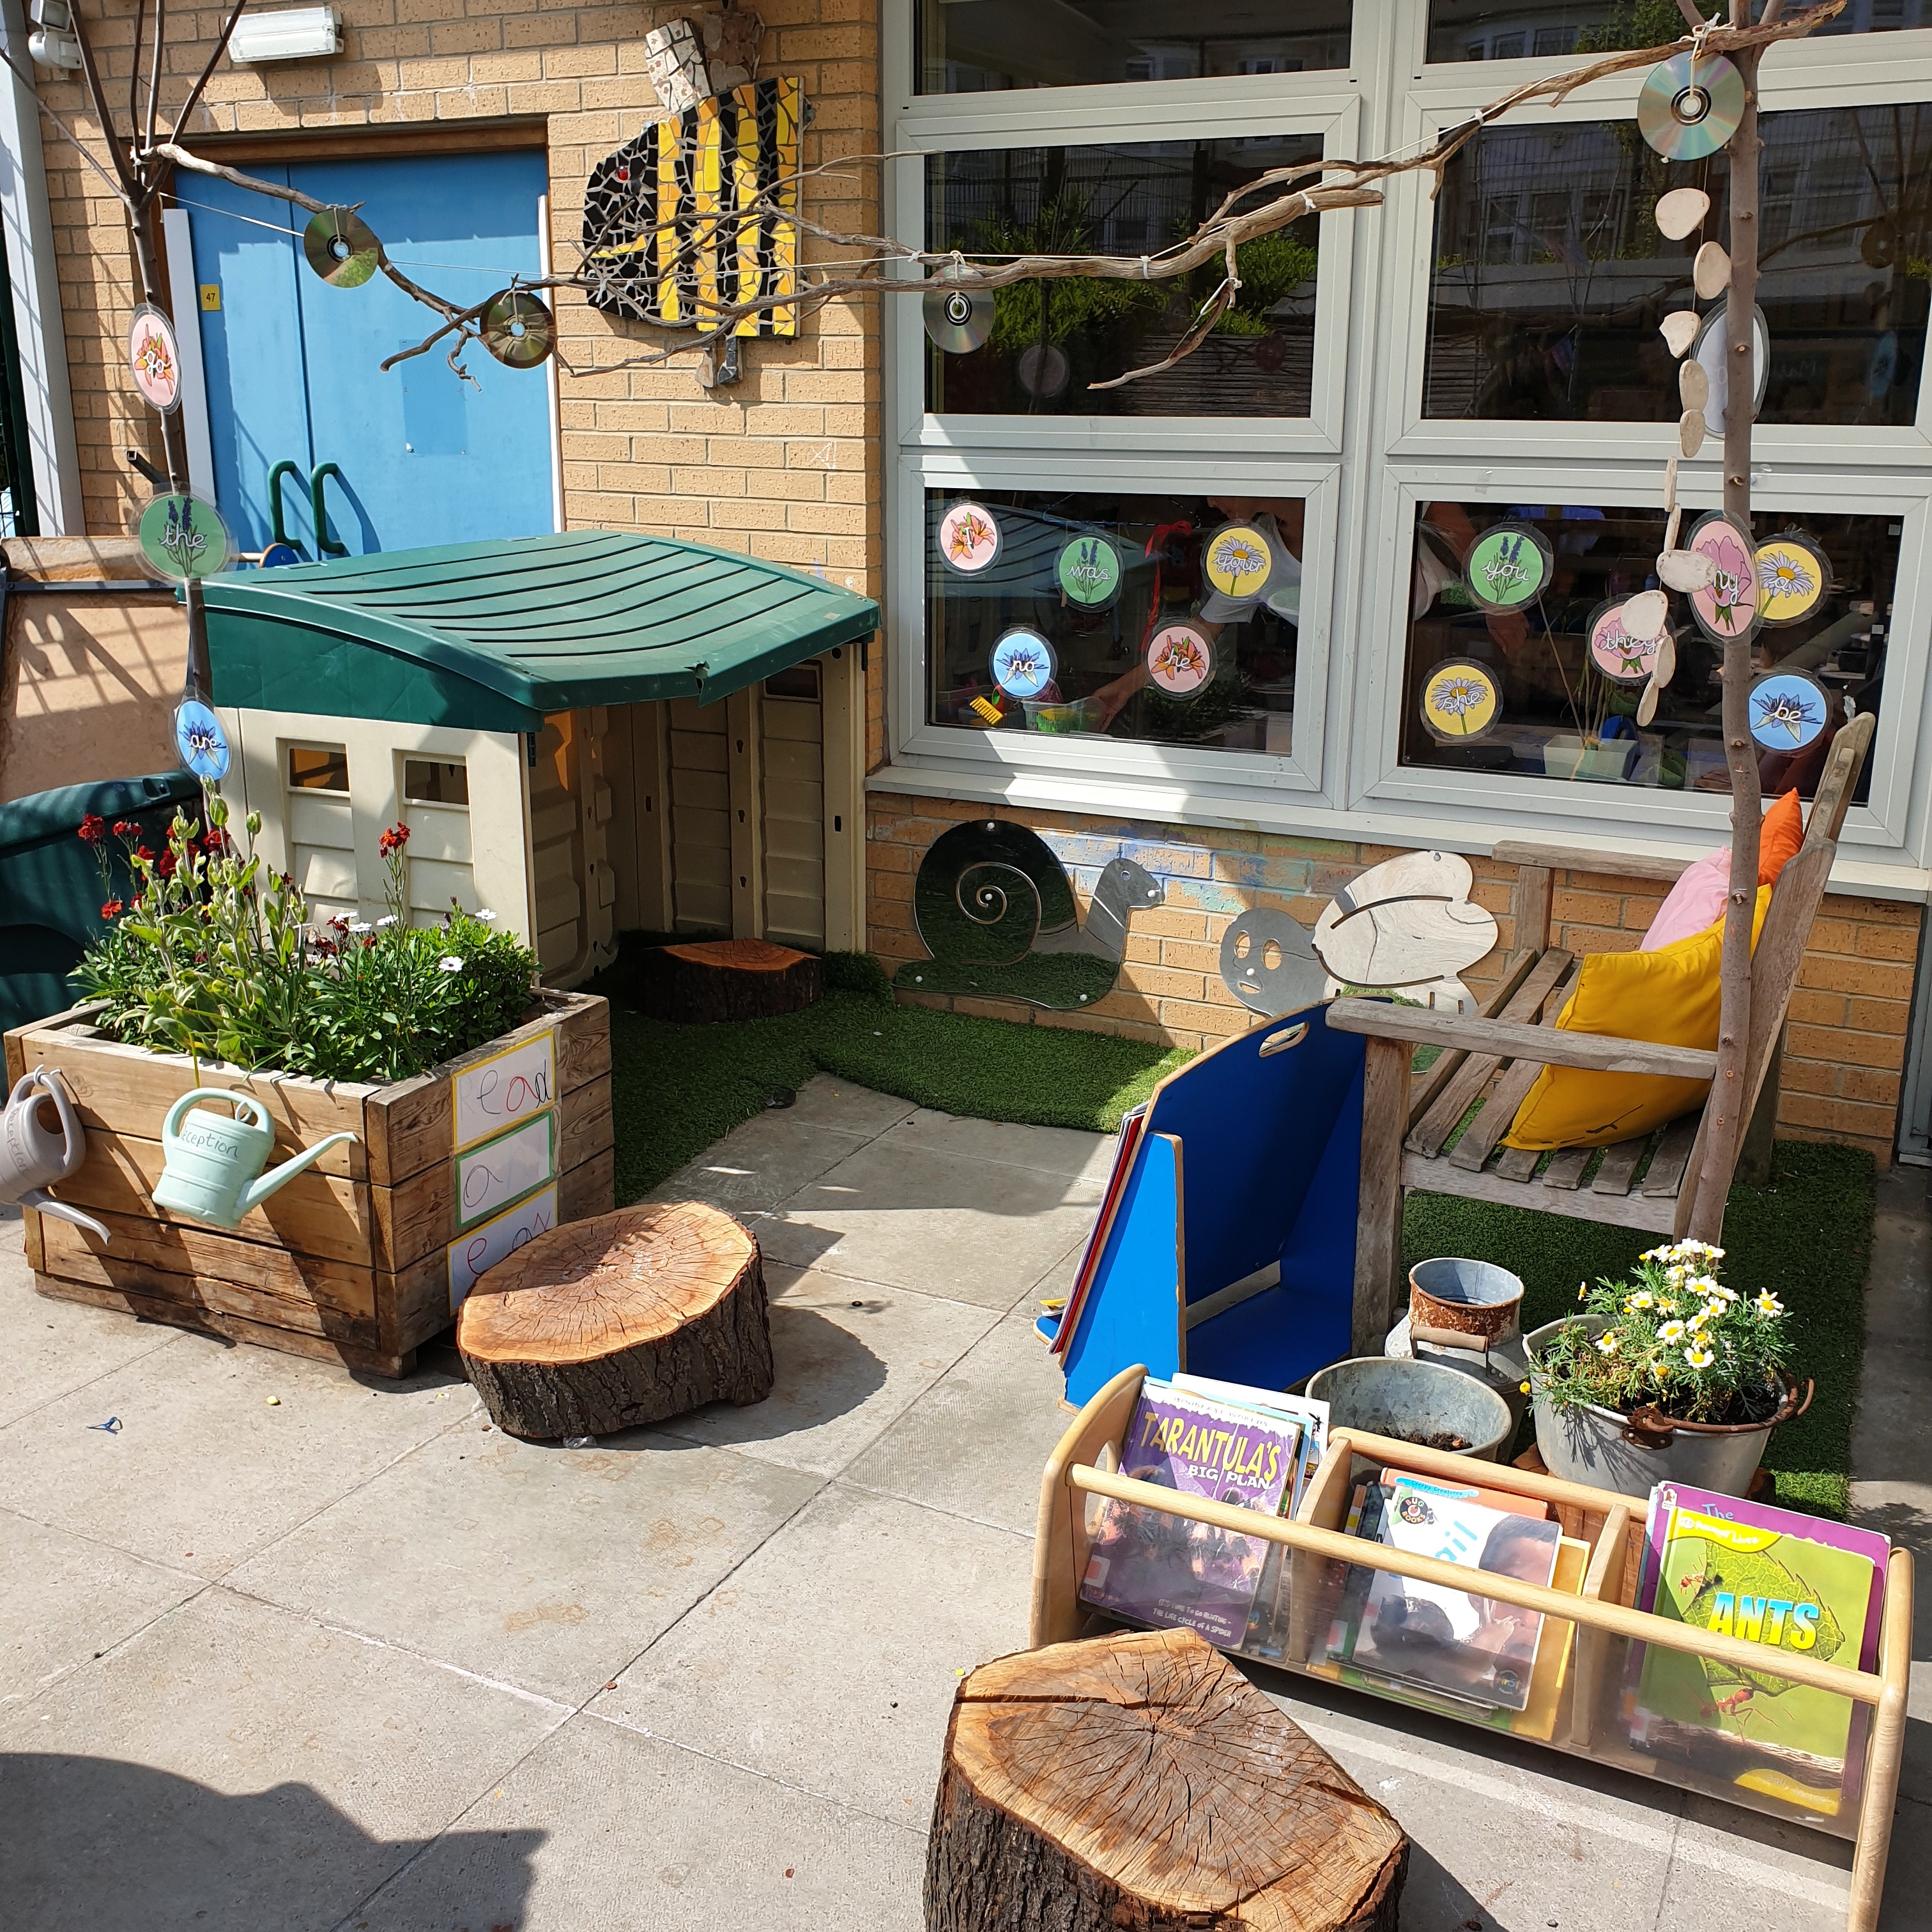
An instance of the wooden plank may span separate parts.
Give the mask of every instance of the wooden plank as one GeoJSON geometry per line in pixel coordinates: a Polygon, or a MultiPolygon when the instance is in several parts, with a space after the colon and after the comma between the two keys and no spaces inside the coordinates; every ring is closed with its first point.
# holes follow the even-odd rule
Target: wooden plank
{"type": "MultiPolygon", "coordinates": [[[[1512,1126],[1517,1112],[1544,1069],[1534,1055],[1514,1060],[1496,1080],[1475,1118],[1470,1122],[1448,1157],[1453,1166],[1473,1172],[1480,1171],[1495,1148],[1512,1126]]],[[[1531,1030],[1534,1037],[1553,1037],[1555,1018],[1564,1010],[1552,998],[1539,1024],[1531,1030]]]]}
{"type": "Polygon", "coordinates": [[[560,1184],[559,1220],[566,1222],[614,1211],[614,1154],[608,1149],[565,1174],[560,1184]]]}
{"type": "Polygon", "coordinates": [[[1876,712],[1868,710],[1841,728],[1834,738],[1823,774],[1817,784],[1807,825],[1805,844],[1823,844],[1834,846],[1841,835],[1844,820],[1876,730],[1876,712]]]}
{"type": "Polygon", "coordinates": [[[1699,1137],[1702,1118],[1701,1112],[1684,1116],[1668,1124],[1641,1187],[1643,1196],[1654,1199],[1674,1198],[1679,1192],[1693,1147],[1699,1137]]]}
{"type": "Polygon", "coordinates": [[[1914,1562],[1910,1550],[1894,1547],[1888,1562],[1878,1666],[1885,1687],[1875,1712],[1864,1789],[1861,1797],[1847,1918],[1847,1932],[1876,1932],[1909,1718],[1910,1682],[1913,1652],[1914,1562]]]}
{"type": "MultiPolygon", "coordinates": [[[[1429,1111],[1450,1079],[1460,1071],[1468,1056],[1460,1050],[1444,1049],[1424,1074],[1412,1076],[1410,1126],[1412,1130],[1429,1111]]],[[[1507,970],[1504,981],[1482,1010],[1485,1017],[1510,1017],[1510,1004],[1538,962],[1533,952],[1513,961],[1507,970]]]]}
{"type": "Polygon", "coordinates": [[[1092,1540],[1088,1511],[1066,1480],[1066,1472],[1076,1465],[1118,1466],[1119,1444],[1130,1422],[1145,1372],[1140,1366],[1124,1369],[1094,1396],[1072,1420],[1048,1460],[1042,1478],[1034,1550],[1028,1647],[1070,1641],[1080,1636],[1087,1615],[1077,1593],[1092,1540]]]}
{"type": "Polygon", "coordinates": [[[1541,1185],[1548,1189],[1574,1191],[1580,1188],[1583,1173],[1597,1150],[1592,1148],[1563,1149],[1555,1154],[1541,1176],[1541,1185]]]}
{"type": "MultiPolygon", "coordinates": [[[[1556,1211],[1550,1197],[1535,1184],[1510,1181],[1490,1171],[1474,1173],[1410,1154],[1403,1160],[1402,1178],[1405,1186],[1413,1190],[1544,1211],[1556,1211]]],[[[1574,1211],[1580,1217],[1653,1232],[1668,1232],[1672,1225],[1673,1203],[1640,1195],[1598,1196],[1587,1196],[1587,1212],[1581,1205],[1574,1211]]]]}
{"type": "Polygon", "coordinates": [[[1328,1010],[1328,1024],[1336,1030],[1423,1044],[1455,1046],[1510,1058],[1531,1056],[1540,1064],[1557,1064],[1599,1071],[1639,1073],[1708,1081],[1715,1072],[1714,1052],[1452,1015],[1365,999],[1336,1000],[1328,1010]]]}
{"type": "Polygon", "coordinates": [[[1604,1160],[1592,1183],[1592,1193],[1618,1196],[1628,1194],[1636,1168],[1650,1142],[1651,1133],[1648,1132],[1613,1144],[1606,1150],[1604,1160]]]}
{"type": "Polygon", "coordinates": [[[1515,952],[1532,958],[1550,944],[1554,874],[1547,866],[1527,865],[1520,867],[1512,893],[1512,914],[1515,952]]]}
{"type": "MultiPolygon", "coordinates": [[[[1570,1711],[1570,1737],[1572,1744],[1586,1750],[1591,1743],[1614,1641],[1596,1630],[1581,1628],[1575,1632],[1578,1652],[1574,1660],[1574,1687],[1570,1711]]],[[[1582,1586],[1582,1594],[1592,1602],[1614,1601],[1616,1586],[1622,1575],[1625,1541],[1630,1524],[1628,1510],[1620,1507],[1610,1510],[1596,1538],[1582,1586]]]]}
{"type": "Polygon", "coordinates": [[[1496,1172],[1502,1179],[1516,1182],[1525,1182],[1532,1178],[1542,1155],[1540,1150],[1504,1148],[1497,1162],[1496,1172]]]}
{"type": "Polygon", "coordinates": [[[1366,1041],[1352,1336],[1352,1350],[1358,1356],[1378,1353],[1392,1320],[1399,1286],[1402,1237],[1402,1142],[1407,1120],[1410,1052],[1400,1042],[1371,1037],[1366,1041]]]}
{"type": "Polygon", "coordinates": [[[1675,883],[1691,860],[1680,858],[1637,854],[1603,848],[1578,848],[1530,841],[1503,841],[1493,846],[1491,855],[1499,862],[1523,866],[1675,883]]]}

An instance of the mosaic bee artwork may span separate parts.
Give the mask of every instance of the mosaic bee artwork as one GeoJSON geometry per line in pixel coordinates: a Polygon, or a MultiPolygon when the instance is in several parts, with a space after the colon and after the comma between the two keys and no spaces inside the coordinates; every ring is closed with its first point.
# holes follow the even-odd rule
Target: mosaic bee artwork
{"type": "MultiPolygon", "coordinates": [[[[802,92],[797,77],[783,76],[748,82],[652,124],[596,166],[587,188],[583,234],[586,269],[595,278],[587,298],[599,310],[643,322],[706,325],[737,304],[794,293],[798,286],[797,176],[802,92]]],[[[739,319],[729,332],[739,337],[796,335],[798,307],[781,302],[739,319]]]]}

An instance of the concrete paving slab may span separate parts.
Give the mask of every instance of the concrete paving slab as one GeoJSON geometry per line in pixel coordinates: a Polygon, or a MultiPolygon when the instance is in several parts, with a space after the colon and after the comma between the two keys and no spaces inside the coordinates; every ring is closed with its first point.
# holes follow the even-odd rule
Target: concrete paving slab
{"type": "Polygon", "coordinates": [[[816,1270],[800,1272],[772,1264],[766,1270],[777,1381],[766,1401],[741,1408],[720,1402],[661,1425],[664,1432],[687,1439],[736,1448],[748,1455],[830,1476],[842,1469],[909,1408],[998,1322],[996,1315],[974,1304],[871,1286],[816,1270]]]}
{"type": "Polygon", "coordinates": [[[464,1817],[462,1833],[445,1838],[355,1914],[356,1932],[423,1932],[514,1927],[517,1932],[716,1932],[740,1927],[763,1932],[919,1932],[924,1829],[888,1824],[767,1778],[581,1715],[546,1740],[464,1817]]]}
{"type": "Polygon", "coordinates": [[[818,1479],[745,1456],[638,1430],[578,1450],[522,1442],[490,1428],[480,1414],[394,1466],[237,1570],[233,1586],[313,1617],[404,1645],[431,1658],[574,1706],[618,1672],[806,1502],[818,1479]]]}
{"type": "Polygon", "coordinates": [[[0,1544],[6,1555],[0,1566],[0,1708],[31,1698],[64,1675],[99,1656],[206,1586],[202,1579],[185,1570],[148,1564],[109,1546],[10,1514],[0,1514],[0,1544]]]}
{"type": "Polygon", "coordinates": [[[100,1540],[151,1560],[214,1578],[473,1409],[476,1400],[467,1385],[433,1370],[373,1387],[335,1366],[182,1332],[166,1346],[122,1366],[0,1431],[0,1507],[100,1540]],[[110,1435],[89,1426],[118,1415],[122,1427],[110,1435]]]}
{"type": "Polygon", "coordinates": [[[945,1726],[958,1676],[976,1664],[1024,1645],[1030,1590],[1031,1540],[834,1484],[589,1706],[590,1710],[892,1821],[926,1825],[937,1786],[945,1726]]]}
{"type": "Polygon", "coordinates": [[[440,1832],[554,1728],[566,1713],[216,1588],[32,1701],[0,1717],[0,1888],[10,1922],[39,1932],[325,1932],[440,1832]]]}
{"type": "Polygon", "coordinates": [[[866,1138],[872,1138],[919,1111],[911,1101],[877,1092],[829,1075],[818,1074],[798,1090],[794,1107],[784,1111],[784,1118],[797,1124],[831,1128],[866,1138]]]}
{"type": "Polygon", "coordinates": [[[889,1285],[1006,1310],[1088,1232],[1101,1192],[1097,1182],[890,1144],[882,1138],[791,1196],[774,1219],[758,1223],[759,1239],[773,1259],[889,1285]]]}
{"type": "Polygon", "coordinates": [[[795,1109],[764,1113],[742,1124],[652,1190],[646,1198],[659,1201],[698,1198],[734,1213],[772,1209],[867,1144],[868,1138],[795,1118],[795,1109]]]}
{"type": "Polygon", "coordinates": [[[1055,1362],[1023,1311],[1015,1311],[982,1338],[844,1473],[849,1482],[1031,1536],[1036,1520],[1041,1469],[1075,1414],[1060,1401],[1064,1383],[1055,1362]]]}
{"type": "Polygon", "coordinates": [[[1090,1132],[1022,1124],[995,1123],[919,1108],[881,1136],[884,1146],[915,1146],[956,1157],[969,1158],[1104,1181],[1112,1166],[1118,1136],[1090,1132]]]}

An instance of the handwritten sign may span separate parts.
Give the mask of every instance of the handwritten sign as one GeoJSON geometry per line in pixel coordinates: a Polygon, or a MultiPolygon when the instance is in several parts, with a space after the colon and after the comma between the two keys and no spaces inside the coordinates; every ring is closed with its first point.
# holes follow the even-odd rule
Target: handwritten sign
{"type": "Polygon", "coordinates": [[[553,1110],[455,1157],[455,1218],[458,1228],[466,1228],[555,1177],[554,1148],[556,1114],[553,1110]]]}
{"type": "Polygon", "coordinates": [[[554,1030],[463,1070],[454,1078],[454,1150],[459,1152],[533,1116],[551,1106],[556,1096],[555,1042],[554,1030]]]}
{"type": "Polygon", "coordinates": [[[552,1186],[448,1245],[449,1308],[454,1316],[478,1279],[486,1270],[558,1223],[558,1199],[556,1187],[552,1186]]]}

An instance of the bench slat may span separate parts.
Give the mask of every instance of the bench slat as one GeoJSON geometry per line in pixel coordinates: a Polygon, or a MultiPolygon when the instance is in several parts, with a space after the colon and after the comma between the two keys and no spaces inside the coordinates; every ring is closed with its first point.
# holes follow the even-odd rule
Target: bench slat
{"type": "Polygon", "coordinates": [[[1635,1171],[1652,1138],[1648,1133],[1615,1144],[1608,1148],[1592,1186],[1594,1193],[1624,1196],[1629,1192],[1635,1171]]]}
{"type": "Polygon", "coordinates": [[[1675,1198],[1680,1192],[1689,1159],[1696,1140],[1702,1118],[1702,1109],[1670,1123],[1643,1183],[1642,1193],[1648,1198],[1675,1198]]]}

